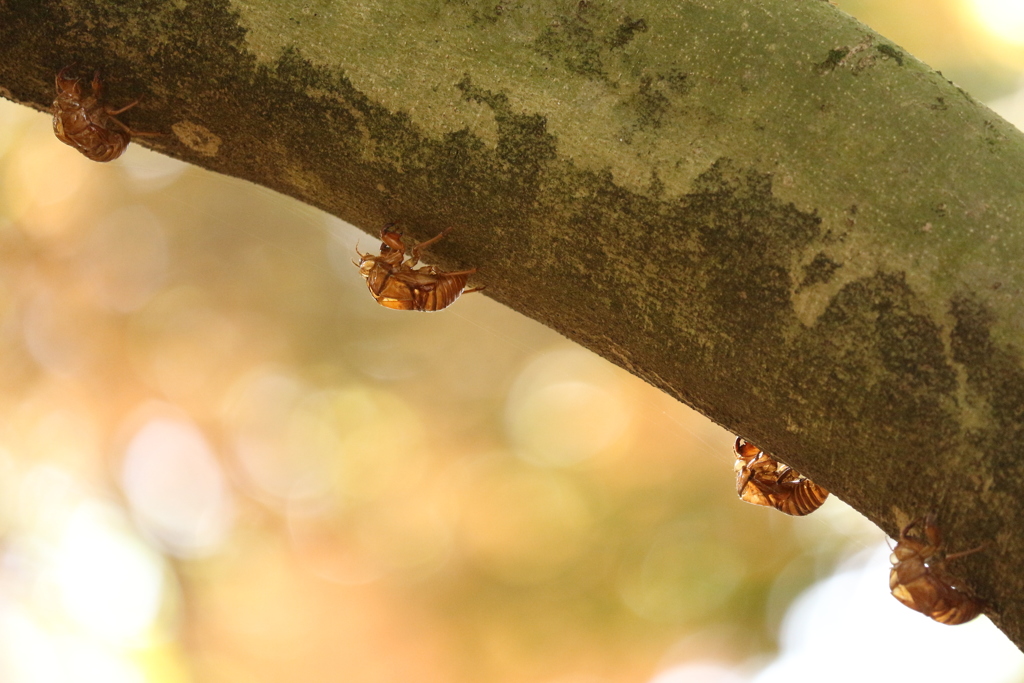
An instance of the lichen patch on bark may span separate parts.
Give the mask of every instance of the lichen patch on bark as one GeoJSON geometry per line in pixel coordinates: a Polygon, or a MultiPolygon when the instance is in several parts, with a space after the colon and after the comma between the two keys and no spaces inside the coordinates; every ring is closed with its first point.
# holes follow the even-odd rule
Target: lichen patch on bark
{"type": "Polygon", "coordinates": [[[180,142],[190,149],[205,156],[216,156],[222,143],[222,139],[203,126],[189,121],[181,121],[173,124],[171,129],[180,142]]]}

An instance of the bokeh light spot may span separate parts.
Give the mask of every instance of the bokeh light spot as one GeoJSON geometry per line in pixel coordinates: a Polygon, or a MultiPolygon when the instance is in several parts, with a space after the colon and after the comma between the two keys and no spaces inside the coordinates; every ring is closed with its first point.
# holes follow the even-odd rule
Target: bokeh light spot
{"type": "Polygon", "coordinates": [[[26,348],[38,363],[52,373],[63,376],[75,375],[87,371],[94,360],[96,352],[106,340],[102,335],[102,326],[94,310],[64,296],[61,292],[41,286],[28,303],[22,329],[26,348]]]}
{"type": "Polygon", "coordinates": [[[631,411],[623,398],[620,384],[605,364],[588,352],[578,349],[559,349],[540,356],[523,370],[509,394],[506,410],[506,423],[509,434],[516,446],[516,454],[532,464],[555,466],[572,465],[592,457],[613,446],[624,436],[631,422],[631,411]]]}
{"type": "Polygon", "coordinates": [[[194,556],[206,554],[219,548],[229,530],[232,516],[232,505],[221,468],[203,434],[190,421],[169,417],[154,417],[145,423],[134,435],[126,447],[122,471],[122,485],[131,506],[141,524],[171,552],[180,556],[194,556]]]}
{"type": "Polygon", "coordinates": [[[231,390],[225,405],[226,418],[233,429],[234,451],[254,493],[268,495],[282,503],[299,491],[305,496],[314,497],[323,494],[329,487],[330,476],[315,476],[310,474],[310,466],[316,464],[315,453],[291,448],[289,427],[290,418],[308,389],[296,378],[271,365],[256,369],[242,377],[231,390]]]}
{"type": "Polygon", "coordinates": [[[696,662],[689,662],[668,669],[656,675],[648,683],[745,683],[747,678],[725,664],[709,661],[698,661],[696,662]]]}

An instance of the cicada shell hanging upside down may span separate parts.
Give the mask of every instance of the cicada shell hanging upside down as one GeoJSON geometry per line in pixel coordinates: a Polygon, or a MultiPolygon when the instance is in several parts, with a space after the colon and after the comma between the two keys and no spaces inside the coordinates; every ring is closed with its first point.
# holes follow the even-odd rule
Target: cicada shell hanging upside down
{"type": "Polygon", "coordinates": [[[450,228],[431,239],[411,247],[411,258],[405,259],[407,248],[400,233],[385,227],[381,233],[382,242],[380,255],[357,252],[361,258],[357,264],[361,274],[367,281],[368,287],[372,295],[381,306],[396,310],[439,311],[449,306],[462,294],[480,291],[485,287],[466,288],[468,277],[476,272],[476,268],[461,271],[445,272],[432,265],[414,268],[418,263],[422,250],[445,236],[450,228]]]}
{"type": "Polygon", "coordinates": [[[116,110],[103,102],[103,90],[98,71],[93,75],[90,94],[84,97],[80,80],[64,76],[70,67],[66,67],[56,74],[56,98],[53,103],[53,126],[56,137],[66,144],[75,148],[91,160],[105,162],[115,159],[122,154],[130,142],[132,135],[143,136],[154,136],[159,134],[134,131],[115,117],[138,104],[138,100],[116,110]]]}
{"type": "Polygon", "coordinates": [[[892,595],[904,605],[922,613],[941,623],[952,625],[964,623],[976,617],[982,610],[982,603],[956,587],[955,582],[946,572],[945,562],[979,551],[983,546],[951,555],[942,555],[942,536],[935,523],[934,515],[930,514],[926,518],[915,520],[902,529],[899,540],[891,556],[892,567],[889,582],[892,595]]]}
{"type": "Polygon", "coordinates": [[[829,495],[828,491],[789,467],[780,463],[753,444],[737,438],[734,445],[736,457],[735,468],[737,479],[737,492],[740,498],[748,503],[771,507],[790,515],[799,516],[806,515],[820,507],[829,495]]]}

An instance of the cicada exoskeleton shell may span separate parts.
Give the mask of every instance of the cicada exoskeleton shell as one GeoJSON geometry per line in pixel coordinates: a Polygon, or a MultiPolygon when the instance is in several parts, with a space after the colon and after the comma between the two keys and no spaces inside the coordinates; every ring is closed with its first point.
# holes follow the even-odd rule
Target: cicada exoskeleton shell
{"type": "Polygon", "coordinates": [[[947,572],[945,566],[946,561],[979,551],[982,547],[943,557],[941,533],[935,522],[933,513],[925,518],[913,521],[901,530],[900,537],[890,559],[893,565],[890,571],[889,585],[892,595],[904,605],[924,614],[941,623],[952,625],[964,623],[973,619],[982,611],[982,603],[956,586],[956,582],[947,572]]]}
{"type": "Polygon", "coordinates": [[[54,133],[59,140],[76,149],[92,161],[106,162],[118,158],[125,150],[133,135],[148,136],[157,134],[136,132],[115,117],[138,104],[138,100],[116,110],[103,102],[103,88],[98,71],[94,74],[89,95],[84,94],[80,80],[64,76],[70,67],[66,67],[57,73],[55,80],[56,96],[52,107],[54,133]]]}
{"type": "Polygon", "coordinates": [[[734,451],[736,455],[735,468],[737,480],[737,493],[742,500],[752,504],[771,507],[789,515],[802,516],[812,512],[822,505],[829,495],[828,491],[788,466],[782,464],[753,444],[737,438],[734,445],[734,451]]]}
{"type": "Polygon", "coordinates": [[[358,265],[372,295],[380,305],[395,310],[438,311],[448,307],[464,293],[470,293],[482,290],[483,286],[467,289],[468,277],[476,272],[475,268],[461,271],[447,272],[433,266],[414,267],[419,261],[421,251],[447,234],[447,230],[411,249],[412,256],[406,260],[405,255],[408,250],[402,238],[401,234],[386,227],[381,232],[381,253],[377,255],[359,253],[360,259],[358,265]]]}

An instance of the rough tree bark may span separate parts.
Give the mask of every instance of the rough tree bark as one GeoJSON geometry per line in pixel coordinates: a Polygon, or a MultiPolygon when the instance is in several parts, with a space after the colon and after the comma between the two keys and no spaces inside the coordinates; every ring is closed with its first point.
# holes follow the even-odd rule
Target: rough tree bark
{"type": "Polygon", "coordinates": [[[315,205],[373,233],[392,220],[418,240],[454,225],[458,230],[433,250],[443,266],[478,266],[490,296],[554,328],[757,443],[827,487],[893,535],[909,520],[934,509],[954,550],[992,542],[986,551],[958,561],[957,570],[989,605],[988,614],[1021,647],[1024,641],[1024,442],[1024,135],[910,55],[822,0],[532,0],[439,2],[291,0],[0,0],[0,95],[40,109],[49,108],[55,71],[74,62],[85,73],[101,68],[113,103],[144,100],[128,117],[134,127],[167,135],[136,142],[216,171],[251,180],[315,205]]]}

